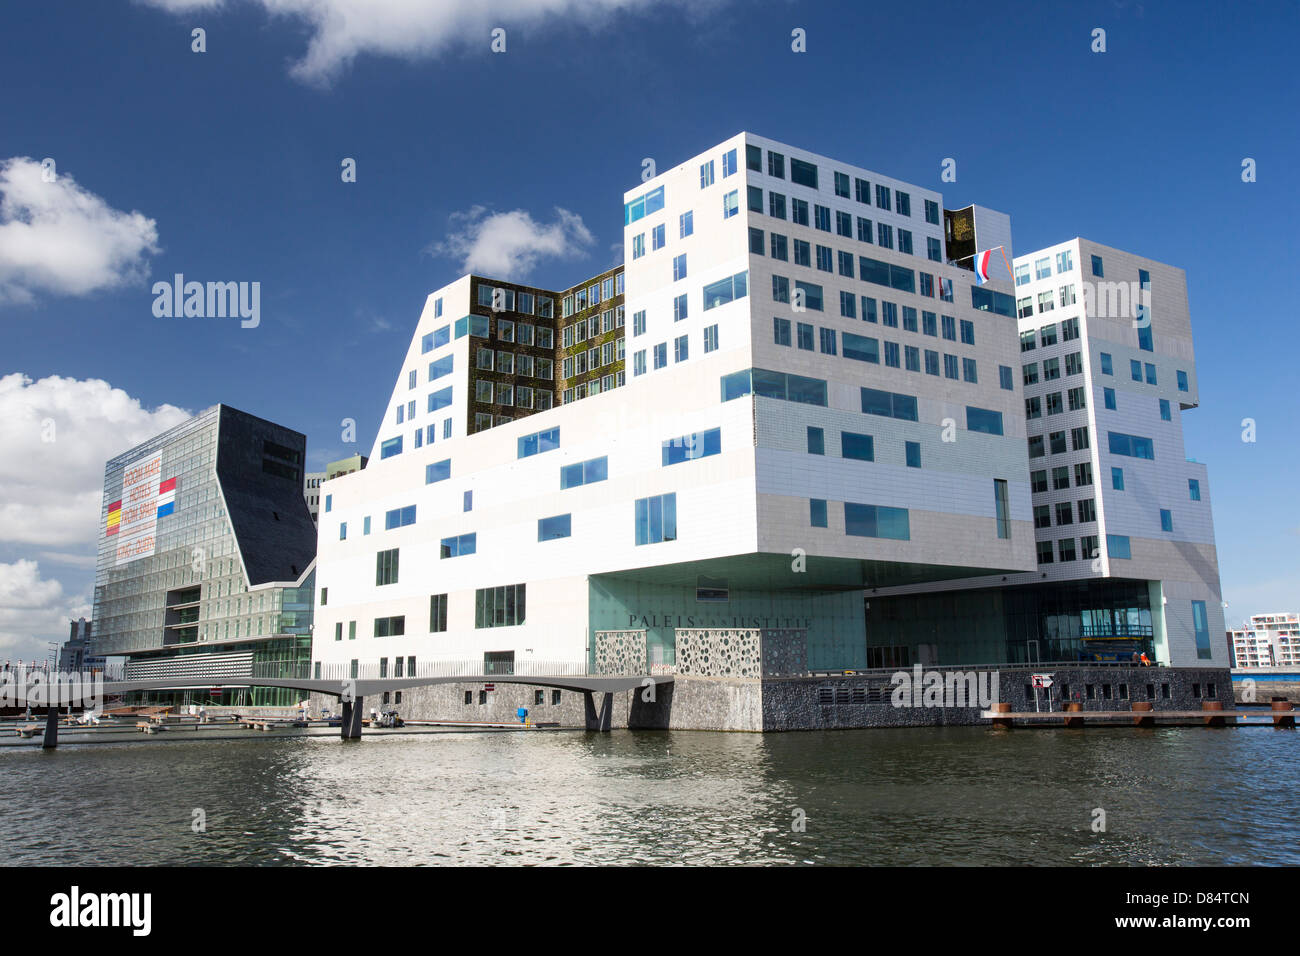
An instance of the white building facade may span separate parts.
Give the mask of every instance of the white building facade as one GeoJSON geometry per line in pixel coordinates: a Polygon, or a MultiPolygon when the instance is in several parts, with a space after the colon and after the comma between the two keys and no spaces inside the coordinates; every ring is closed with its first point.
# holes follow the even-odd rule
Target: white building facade
{"type": "Polygon", "coordinates": [[[624,194],[626,265],[565,291],[466,275],[429,296],[402,362],[366,470],[327,481],[320,511],[313,662],[330,670],[374,666],[391,677],[427,661],[546,662],[592,667],[597,631],[645,630],[650,665],[674,663],[678,628],[792,628],[805,631],[810,668],[853,668],[873,664],[864,597],[867,589],[1032,571],[1036,565],[1018,329],[1010,276],[978,288],[970,271],[947,261],[942,195],[748,133],[736,136],[624,194]]]}

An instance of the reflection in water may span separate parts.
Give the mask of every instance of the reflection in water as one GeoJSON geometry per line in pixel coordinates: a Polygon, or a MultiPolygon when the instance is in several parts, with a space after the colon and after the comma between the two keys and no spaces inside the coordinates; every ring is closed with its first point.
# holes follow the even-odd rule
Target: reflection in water
{"type": "Polygon", "coordinates": [[[807,864],[1300,864],[1300,841],[1287,794],[1300,762],[1293,734],[1264,729],[1132,728],[998,732],[980,728],[921,729],[772,735],[641,732],[386,735],[347,744],[332,738],[101,745],[0,751],[0,864],[118,864],[459,863],[590,864],[676,863],[807,864]],[[1091,832],[1094,807],[1106,810],[1106,833],[1091,832]],[[190,830],[195,808],[206,812],[206,833],[190,830]]]}

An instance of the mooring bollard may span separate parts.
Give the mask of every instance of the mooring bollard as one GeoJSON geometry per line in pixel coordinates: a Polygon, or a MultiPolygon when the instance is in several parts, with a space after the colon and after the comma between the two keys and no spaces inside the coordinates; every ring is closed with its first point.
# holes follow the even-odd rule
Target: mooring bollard
{"type": "Polygon", "coordinates": [[[1083,705],[1081,702],[1068,702],[1065,709],[1066,715],[1064,719],[1064,725],[1068,728],[1082,728],[1084,725],[1084,718],[1082,717],[1083,705]]]}
{"type": "Polygon", "coordinates": [[[1151,702],[1146,701],[1144,702],[1133,702],[1131,710],[1135,713],[1134,721],[1134,725],[1140,727],[1150,727],[1154,726],[1153,706],[1151,702]]]}
{"type": "Polygon", "coordinates": [[[1273,725],[1275,729],[1295,729],[1294,705],[1286,698],[1274,696],[1271,700],[1271,707],[1273,714],[1273,725]]]}
{"type": "Polygon", "coordinates": [[[1201,710],[1208,713],[1204,719],[1206,726],[1219,727],[1225,726],[1226,718],[1221,714],[1214,716],[1212,713],[1223,710],[1223,703],[1220,701],[1202,701],[1201,710]]]}
{"type": "MultiPolygon", "coordinates": [[[[992,721],[992,727],[1009,730],[1013,727],[1013,720],[1009,717],[994,717],[992,721]]],[[[1010,714],[1012,711],[1012,704],[1008,702],[998,702],[993,704],[993,712],[1000,714],[1010,714]]]]}

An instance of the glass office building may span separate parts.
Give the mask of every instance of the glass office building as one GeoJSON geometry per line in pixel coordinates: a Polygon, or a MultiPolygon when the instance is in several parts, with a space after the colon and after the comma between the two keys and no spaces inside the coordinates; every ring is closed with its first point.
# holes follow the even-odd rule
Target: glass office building
{"type": "Polygon", "coordinates": [[[150,692],[137,702],[285,705],[297,702],[298,692],[249,687],[219,692],[192,689],[195,680],[249,676],[275,661],[288,665],[309,659],[314,591],[315,526],[302,493],[305,441],[304,435],[221,404],[107,462],[94,597],[94,646],[98,656],[125,656],[128,678],[175,678],[189,689],[150,692]]]}

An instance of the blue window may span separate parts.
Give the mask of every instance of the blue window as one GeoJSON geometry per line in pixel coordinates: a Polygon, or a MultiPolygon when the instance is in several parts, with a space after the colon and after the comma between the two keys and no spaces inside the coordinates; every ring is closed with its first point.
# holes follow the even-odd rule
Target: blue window
{"type": "Polygon", "coordinates": [[[370,516],[365,516],[363,520],[363,535],[369,535],[371,530],[371,520],[370,516]]]}
{"type": "Polygon", "coordinates": [[[1160,519],[1162,531],[1172,533],[1173,529],[1172,514],[1170,509],[1160,509],[1160,519]]]}
{"type": "Polygon", "coordinates": [[[823,287],[819,285],[796,280],[795,284],[797,293],[802,294],[804,309],[820,312],[824,311],[823,304],[823,287]]]}
{"type": "MultiPolygon", "coordinates": [[[[638,197],[625,205],[625,226],[664,208],[664,190],[661,186],[638,197]]],[[[711,162],[710,165],[710,182],[711,180],[711,162]]]]}
{"type": "Polygon", "coordinates": [[[692,434],[664,441],[662,445],[662,465],[667,466],[695,459],[714,456],[720,454],[720,428],[715,428],[704,432],[692,434]]]}
{"type": "Polygon", "coordinates": [[[907,441],[905,444],[905,458],[907,467],[916,468],[921,468],[921,450],[919,442],[907,441]]]}
{"type": "Polygon", "coordinates": [[[1165,421],[1171,421],[1171,406],[1169,401],[1165,399],[1160,399],[1159,401],[1160,413],[1161,419],[1165,421]]]}
{"type": "Polygon", "coordinates": [[[963,344],[975,345],[973,321],[963,319],[960,323],[960,339],[963,344]]]}
{"type": "Polygon", "coordinates": [[[679,232],[681,239],[693,234],[693,211],[689,210],[679,215],[679,232]]]}
{"type": "Polygon", "coordinates": [[[962,357],[963,371],[963,380],[969,383],[977,384],[977,367],[976,360],[968,357],[962,357]]]}
{"type": "Polygon", "coordinates": [[[325,495],[325,512],[329,513],[332,509],[332,495],[325,495]]]}
{"type": "Polygon", "coordinates": [[[339,528],[339,540],[346,540],[347,536],[347,522],[341,522],[339,528]]]}
{"type": "Polygon", "coordinates": [[[1137,321],[1138,323],[1138,341],[1140,350],[1151,352],[1154,351],[1152,332],[1149,319],[1144,306],[1138,306],[1139,313],[1137,321]]]}
{"type": "Polygon", "coordinates": [[[1212,654],[1206,609],[1206,603],[1202,601],[1192,601],[1193,617],[1194,628],[1198,659],[1212,659],[1212,654]]]}
{"type": "Polygon", "coordinates": [[[791,157],[790,162],[790,179],[792,183],[809,187],[815,191],[818,187],[818,170],[816,165],[791,157]]]}
{"type": "Polygon", "coordinates": [[[1130,360],[1131,377],[1133,381],[1140,382],[1142,381],[1142,364],[1140,360],[1130,360]]]}
{"type": "Polygon", "coordinates": [[[447,355],[431,363],[428,368],[428,375],[430,382],[451,373],[453,370],[453,355],[447,355]]]}
{"type": "Polygon", "coordinates": [[[1112,489],[1119,491],[1125,491],[1125,486],[1123,469],[1119,467],[1111,467],[1112,483],[1112,489]]]}
{"type": "Polygon", "coordinates": [[[384,441],[381,445],[381,460],[401,454],[403,448],[402,437],[398,436],[384,441]]]}
{"type": "Polygon", "coordinates": [[[827,508],[827,501],[823,499],[810,499],[810,526],[825,528],[828,526],[827,508]]]}
{"type": "Polygon", "coordinates": [[[1131,559],[1130,537],[1122,535],[1107,534],[1107,549],[1109,556],[1113,559],[1131,559]]]}
{"type": "Polygon", "coordinates": [[[737,160],[737,149],[732,149],[723,154],[722,164],[723,172],[723,177],[725,178],[736,173],[738,169],[737,160]]]}
{"type": "Polygon", "coordinates": [[[470,512],[473,508],[473,490],[466,490],[463,494],[463,512],[470,512]]]}
{"type": "Polygon", "coordinates": [[[656,370],[667,366],[667,343],[661,343],[653,346],[653,366],[656,370]]]}
{"type": "Polygon", "coordinates": [[[824,431],[821,427],[807,426],[807,450],[809,454],[824,455],[825,451],[824,444],[824,431]]]}
{"type": "Polygon", "coordinates": [[[675,492],[636,500],[634,510],[635,542],[637,546],[677,540],[676,507],[675,492]]]}
{"type": "Polygon", "coordinates": [[[564,466],[560,469],[560,484],[561,490],[607,480],[608,474],[607,455],[592,459],[564,466]]]}
{"type": "Polygon", "coordinates": [[[1104,405],[1106,409],[1112,410],[1116,410],[1116,394],[1114,389],[1110,388],[1103,388],[1104,405]]]}
{"type": "Polygon", "coordinates": [[[1201,501],[1201,493],[1198,479],[1188,479],[1189,491],[1190,500],[1197,501],[1201,501]]]}
{"type": "Polygon", "coordinates": [[[724,195],[723,200],[723,215],[724,219],[730,218],[736,216],[739,210],[738,199],[738,190],[732,190],[724,195]]]}
{"type": "Polygon", "coordinates": [[[791,344],[791,324],[789,320],[777,317],[773,319],[774,325],[774,344],[789,347],[791,344]]]}
{"type": "Polygon", "coordinates": [[[842,290],[840,293],[840,306],[841,316],[847,318],[856,319],[856,305],[857,299],[854,293],[842,290]]]}
{"type": "Polygon", "coordinates": [[[416,520],[416,505],[411,505],[387,511],[385,517],[385,530],[390,530],[414,524],[416,520]]]}
{"type": "Polygon", "coordinates": [[[432,393],[428,396],[427,407],[427,412],[434,412],[452,404],[452,386],[448,386],[438,391],[432,393]]]}
{"type": "Polygon", "coordinates": [[[966,406],[967,431],[980,432],[996,435],[1004,435],[1002,413],[976,407],[966,406]]]}
{"type": "Polygon", "coordinates": [[[1157,378],[1156,367],[1150,363],[1145,363],[1145,368],[1146,384],[1157,385],[1157,378]]]}
{"type": "Polygon", "coordinates": [[[571,533],[571,514],[565,514],[538,519],[538,542],[570,537],[571,533]]]}
{"type": "Polygon", "coordinates": [[[1112,356],[1108,353],[1101,352],[1100,355],[1100,366],[1102,374],[1107,375],[1113,375],[1112,356]]]}
{"type": "Polygon", "coordinates": [[[880,358],[878,340],[871,337],[866,337],[844,332],[841,336],[843,354],[845,358],[876,364],[880,364],[880,358]]]}
{"type": "Polygon", "coordinates": [[[657,250],[663,247],[666,243],[666,230],[664,224],[660,224],[652,228],[651,233],[651,240],[652,250],[657,250]]]}
{"type": "Polygon", "coordinates": [[[845,522],[847,535],[905,540],[910,540],[909,512],[905,509],[845,502],[845,522]]]}
{"type": "Polygon", "coordinates": [[[440,545],[440,558],[444,559],[476,554],[476,532],[442,539],[440,545]]]}
{"type": "Polygon", "coordinates": [[[421,351],[423,355],[433,350],[433,333],[429,333],[421,337],[421,351]]]}
{"type": "Polygon", "coordinates": [[[732,373],[721,377],[721,395],[724,402],[752,394],[794,402],[827,407],[827,382],[823,380],[775,371],[755,368],[732,373]]]}
{"type": "Polygon", "coordinates": [[[999,365],[999,372],[1000,387],[1004,390],[1014,390],[1013,374],[1011,366],[999,365]]]}
{"type": "Polygon", "coordinates": [[[1097,277],[1104,277],[1104,272],[1103,263],[1101,257],[1092,254],[1091,261],[1092,274],[1097,277]]]}
{"type": "Polygon", "coordinates": [[[673,260],[673,280],[677,281],[687,276],[687,258],[685,253],[676,256],[673,260]]]}
{"type": "Polygon", "coordinates": [[[517,440],[517,457],[521,459],[556,449],[560,447],[560,431],[559,426],[522,437],[517,440]]]}
{"type": "Polygon", "coordinates": [[[848,432],[841,432],[841,454],[843,458],[848,459],[866,461],[874,461],[874,445],[872,436],[848,432]]]}
{"type": "Polygon", "coordinates": [[[674,297],[674,321],[680,321],[688,317],[688,294],[682,294],[674,297]]]}
{"type": "Polygon", "coordinates": [[[1177,386],[1179,391],[1185,392],[1189,391],[1189,384],[1187,371],[1179,370],[1176,372],[1177,378],[1177,386]]]}
{"type": "Polygon", "coordinates": [[[441,461],[432,463],[426,465],[426,472],[425,479],[427,484],[438,482],[450,478],[451,474],[451,463],[449,458],[441,461]]]}
{"type": "Polygon", "coordinates": [[[1108,432],[1109,449],[1111,454],[1145,459],[1154,460],[1153,444],[1151,439],[1122,433],[1108,432]]]}
{"type": "Polygon", "coordinates": [[[709,310],[747,296],[747,279],[748,275],[747,270],[706,285],[703,291],[704,312],[709,310]]]}
{"type": "Polygon", "coordinates": [[[861,391],[861,409],[863,413],[914,421],[918,421],[917,399],[913,396],[863,387],[861,391]]]}

